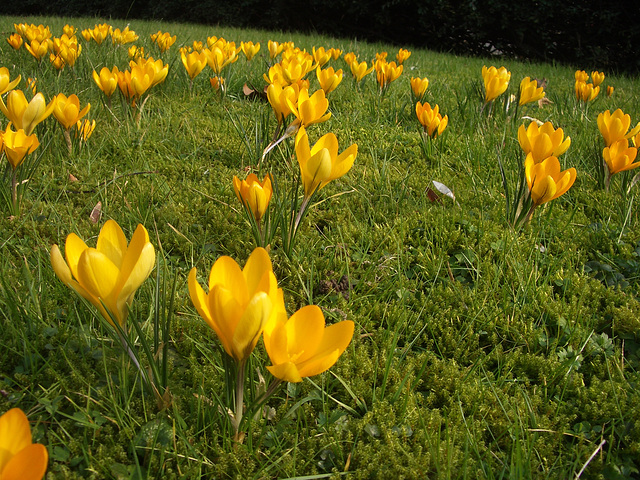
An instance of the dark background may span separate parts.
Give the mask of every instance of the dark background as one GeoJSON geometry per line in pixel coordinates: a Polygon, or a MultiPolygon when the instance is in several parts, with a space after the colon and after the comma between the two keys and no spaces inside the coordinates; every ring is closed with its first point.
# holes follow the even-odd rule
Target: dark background
{"type": "Polygon", "coordinates": [[[633,74],[640,73],[640,2],[618,0],[533,0],[528,2],[500,0],[384,0],[377,2],[334,0],[273,0],[269,2],[250,0],[231,1],[191,0],[35,0],[10,1],[3,0],[0,6],[0,13],[10,15],[92,16],[115,19],[155,19],[167,21],[325,34],[337,37],[389,43],[406,48],[419,47],[465,55],[486,55],[498,52],[508,57],[535,61],[542,60],[574,65],[580,69],[633,74]]]}

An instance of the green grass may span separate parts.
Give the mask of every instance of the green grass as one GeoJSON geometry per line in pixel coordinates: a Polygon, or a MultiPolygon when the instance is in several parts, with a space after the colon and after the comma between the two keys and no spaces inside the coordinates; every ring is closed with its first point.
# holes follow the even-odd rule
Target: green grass
{"type": "MultiPolygon", "coordinates": [[[[290,313],[309,303],[320,305],[329,323],[351,318],[357,326],[353,341],[330,372],[283,388],[267,402],[268,412],[251,423],[243,444],[232,442],[233,428],[221,409],[227,393],[220,344],[190,303],[186,282],[188,270],[197,266],[202,281],[217,257],[228,254],[243,265],[255,245],[230,179],[256,163],[265,144],[260,132],[273,133],[276,121],[267,102],[243,97],[244,82],[263,88],[267,40],[290,41],[310,51],[313,46],[337,47],[368,61],[383,50],[393,57],[398,47],[298,34],[131,21],[145,50],[171,65],[166,81],[153,89],[138,128],[116,97],[110,113],[89,74],[103,66],[126,67],[127,49],[85,43],[76,68],[59,73],[0,41],[0,64],[24,79],[34,75],[47,100],[59,92],[78,94],[98,126],[85,147],[71,156],[53,116],[36,130],[45,134],[37,173],[26,187],[21,214],[13,219],[4,211],[0,220],[0,413],[19,405],[31,420],[34,441],[46,444],[50,457],[47,478],[576,478],[633,478],[640,467],[640,337],[640,229],[638,187],[625,194],[617,174],[608,193],[597,188],[595,167],[602,145],[595,117],[604,110],[620,108],[640,122],[639,79],[606,75],[605,84],[616,87],[613,97],[600,96],[585,109],[572,97],[575,68],[498,59],[465,58],[413,49],[402,75],[381,99],[373,75],[356,88],[347,69],[342,84],[328,96],[332,119],[309,128],[310,141],[334,131],[342,148],[357,142],[359,151],[352,171],[323,189],[301,227],[292,258],[283,255],[277,238],[270,255],[290,313]],[[167,297],[174,274],[178,275],[168,351],[171,406],[159,412],[136,372],[93,311],[54,276],[48,251],[73,231],[92,245],[102,223],[115,218],[129,238],[138,223],[144,224],[167,268],[153,274],[138,292],[129,318],[151,333],[156,282],[165,282],[160,295],[167,297]],[[523,159],[516,135],[522,121],[496,109],[490,117],[481,111],[481,66],[505,65],[513,74],[507,95],[515,93],[523,76],[547,78],[550,105],[522,107],[518,112],[562,127],[573,143],[560,162],[578,169],[578,180],[567,194],[536,211],[531,224],[519,231],[508,227],[498,156],[512,182],[523,159]],[[260,41],[263,49],[249,64],[242,56],[232,67],[224,99],[210,89],[208,68],[195,80],[192,92],[177,47],[213,35],[235,41],[260,41]],[[424,156],[410,95],[409,76],[429,77],[426,101],[438,104],[450,123],[428,159],[424,156]],[[148,35],[162,29],[178,36],[178,42],[161,57],[153,48],[148,35]],[[457,200],[432,201],[427,193],[434,179],[452,188],[457,200]],[[95,225],[89,215],[100,201],[102,219],[95,225]]],[[[83,30],[99,19],[1,18],[0,36],[8,37],[14,22],[45,23],[58,36],[67,22],[83,30]]],[[[264,166],[285,184],[298,167],[290,161],[291,143],[269,155],[264,166]]],[[[268,379],[268,358],[259,343],[248,370],[253,390],[258,384],[258,371],[268,379]]],[[[348,69],[340,58],[329,64],[348,69]]]]}

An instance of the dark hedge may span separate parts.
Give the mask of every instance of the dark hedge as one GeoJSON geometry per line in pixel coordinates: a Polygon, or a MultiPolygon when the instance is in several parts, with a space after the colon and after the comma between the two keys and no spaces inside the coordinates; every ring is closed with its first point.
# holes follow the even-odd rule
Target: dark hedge
{"type": "Polygon", "coordinates": [[[640,42],[640,7],[628,1],[535,0],[524,2],[505,0],[388,0],[374,3],[368,2],[307,0],[301,3],[288,0],[273,0],[269,3],[256,0],[229,1],[195,0],[97,0],[90,3],[85,0],[24,0],[20,2],[2,2],[0,13],[17,15],[95,16],[114,19],[135,18],[287,31],[311,32],[370,41],[379,41],[406,47],[422,47],[464,55],[502,55],[522,59],[550,61],[573,64],[577,67],[635,74],[640,72],[640,57],[637,53],[640,42]]]}

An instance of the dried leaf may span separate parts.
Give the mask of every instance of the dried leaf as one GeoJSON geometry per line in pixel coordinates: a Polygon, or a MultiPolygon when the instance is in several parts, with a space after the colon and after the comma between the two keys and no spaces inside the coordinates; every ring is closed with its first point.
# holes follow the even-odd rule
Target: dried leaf
{"type": "Polygon", "coordinates": [[[101,215],[101,210],[102,206],[101,201],[98,201],[96,205],[93,208],[91,212],[90,217],[91,222],[95,224],[99,222],[101,215]]]}
{"type": "Polygon", "coordinates": [[[453,200],[454,201],[456,200],[455,196],[451,190],[445,185],[441,183],[434,180],[432,182],[435,188],[441,193],[447,196],[453,200]]]}
{"type": "Polygon", "coordinates": [[[250,87],[245,83],[243,86],[243,92],[245,96],[249,96],[256,93],[256,91],[250,87]]]}
{"type": "Polygon", "coordinates": [[[435,191],[428,187],[427,186],[426,191],[427,195],[430,201],[433,202],[441,202],[441,198],[440,197],[435,191]]]}
{"type": "Polygon", "coordinates": [[[544,106],[545,105],[550,105],[554,103],[546,97],[544,97],[538,100],[538,105],[540,108],[544,106]]]}
{"type": "Polygon", "coordinates": [[[74,183],[72,182],[76,182],[78,181],[77,176],[76,178],[73,174],[69,173],[69,177],[68,178],[69,182],[74,183]]]}

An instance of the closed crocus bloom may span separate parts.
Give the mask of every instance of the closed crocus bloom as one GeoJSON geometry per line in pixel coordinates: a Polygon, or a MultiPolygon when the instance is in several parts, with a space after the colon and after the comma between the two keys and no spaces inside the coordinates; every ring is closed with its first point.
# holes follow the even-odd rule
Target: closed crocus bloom
{"type": "Polygon", "coordinates": [[[581,101],[588,102],[594,100],[597,96],[599,94],[600,88],[599,86],[592,85],[594,84],[577,81],[575,84],[575,89],[576,99],[581,101]]]}
{"type": "Polygon", "coordinates": [[[103,92],[109,98],[115,91],[118,86],[118,76],[119,70],[115,65],[110,71],[106,66],[101,69],[99,75],[94,69],[93,74],[93,79],[96,84],[103,92]]]}
{"type": "Polygon", "coordinates": [[[223,89],[224,91],[224,77],[214,76],[214,77],[209,78],[211,87],[216,91],[223,89]]]}
{"type": "Polygon", "coordinates": [[[341,69],[335,71],[333,67],[329,67],[323,70],[319,66],[316,70],[316,75],[319,83],[323,91],[327,94],[334,90],[341,82],[343,77],[343,73],[341,69]]]}
{"type": "Polygon", "coordinates": [[[39,480],[43,478],[47,469],[48,451],[44,445],[32,443],[32,436],[28,419],[22,410],[18,408],[12,408],[0,417],[0,480],[39,480]]]}
{"type": "Polygon", "coordinates": [[[272,83],[267,88],[267,98],[273,109],[279,125],[292,113],[290,105],[296,105],[298,101],[299,91],[300,91],[297,84],[283,86],[278,83],[272,83]]]}
{"type": "Polygon", "coordinates": [[[400,65],[411,56],[411,52],[406,49],[401,48],[396,55],[396,60],[398,65],[400,65]]]}
{"type": "Polygon", "coordinates": [[[68,97],[62,93],[59,93],[55,99],[55,107],[53,113],[60,124],[68,131],[73,126],[83,117],[89,112],[91,105],[88,103],[81,111],[78,96],[73,94],[68,97]]]}
{"type": "Polygon", "coordinates": [[[29,43],[25,44],[25,47],[30,54],[38,61],[41,61],[49,52],[50,47],[52,43],[51,40],[48,39],[41,42],[34,39],[29,43]]]}
{"type": "Polygon", "coordinates": [[[589,76],[587,72],[583,70],[576,70],[575,75],[574,73],[575,81],[578,82],[582,82],[586,83],[588,80],[589,76]]]}
{"type": "Polygon", "coordinates": [[[630,131],[631,119],[630,115],[626,114],[620,109],[616,109],[612,115],[609,110],[608,110],[598,115],[597,120],[598,127],[605,141],[606,146],[609,146],[622,139],[627,139],[632,137],[640,132],[640,122],[630,131]]]}
{"type": "Polygon", "coordinates": [[[520,92],[519,105],[524,105],[528,103],[535,102],[545,97],[545,93],[542,86],[538,87],[538,83],[535,79],[531,81],[530,77],[526,77],[521,81],[520,88],[520,92]]]}
{"type": "Polygon", "coordinates": [[[602,72],[597,71],[593,71],[591,72],[592,82],[594,86],[599,86],[603,82],[605,78],[605,74],[602,72]]]}
{"type": "Polygon", "coordinates": [[[222,344],[227,354],[238,362],[242,362],[250,356],[265,326],[279,311],[276,307],[282,294],[277,287],[277,282],[268,253],[265,249],[258,247],[252,252],[243,269],[230,257],[224,256],[217,259],[210,271],[207,294],[197,281],[195,267],[189,272],[188,287],[191,300],[199,314],[214,331],[222,344]]]}
{"type": "Polygon", "coordinates": [[[347,65],[350,66],[353,62],[357,60],[356,54],[353,52],[348,52],[343,55],[343,58],[347,65]]]}
{"type": "Polygon", "coordinates": [[[119,225],[113,220],[107,220],[99,234],[96,248],[90,248],[74,233],[68,234],[65,245],[65,262],[57,245],[53,245],[50,256],[54,271],[60,280],[94,305],[108,322],[112,324],[112,316],[120,326],[124,326],[129,311],[129,307],[137,290],[148,277],[155,265],[155,250],[149,239],[148,231],[139,223],[129,243],[119,225]]]}
{"type": "Polygon", "coordinates": [[[275,59],[283,50],[284,49],[284,45],[280,44],[279,43],[275,41],[269,40],[268,42],[268,46],[269,54],[271,59],[275,59]]]}
{"type": "Polygon", "coordinates": [[[250,61],[259,51],[261,46],[259,42],[255,44],[250,41],[246,42],[241,42],[240,48],[248,61],[250,61]]]}
{"type": "Polygon", "coordinates": [[[2,95],[10,90],[14,89],[21,80],[21,76],[19,75],[13,80],[10,79],[10,73],[7,67],[0,67],[0,95],[2,95]]]}
{"type": "Polygon", "coordinates": [[[316,50],[315,45],[312,49],[312,54],[314,59],[317,66],[321,67],[325,65],[331,58],[331,53],[326,51],[324,47],[320,47],[316,50]]]}
{"type": "Polygon", "coordinates": [[[327,51],[329,52],[333,60],[337,60],[340,56],[342,53],[342,49],[332,48],[327,51]]]}
{"type": "Polygon", "coordinates": [[[39,142],[35,134],[27,135],[23,129],[19,129],[16,131],[11,130],[12,124],[9,123],[2,135],[2,140],[4,144],[4,152],[9,162],[14,170],[22,163],[26,156],[34,151],[39,146],[39,142]]]}
{"type": "Polygon", "coordinates": [[[266,368],[278,379],[289,382],[300,382],[303,378],[318,375],[333,366],[349,344],[353,336],[354,328],[354,323],[348,319],[326,327],[324,315],[319,307],[315,305],[308,305],[297,311],[287,321],[279,320],[272,322],[265,328],[263,337],[265,348],[272,364],[266,368]]]}
{"type": "Polygon", "coordinates": [[[575,181],[576,177],[576,172],[575,167],[562,171],[558,157],[552,156],[538,163],[534,162],[532,155],[528,153],[525,163],[525,174],[530,193],[534,206],[541,205],[559,197],[568,191],[575,181]]]}
{"type": "Polygon", "coordinates": [[[611,97],[614,91],[614,87],[610,85],[608,85],[606,89],[606,95],[609,97],[611,97]]]}
{"type": "Polygon", "coordinates": [[[292,112],[297,118],[296,123],[302,127],[307,127],[313,124],[325,122],[331,117],[331,112],[327,112],[328,108],[328,102],[324,91],[320,89],[310,96],[307,89],[301,89],[298,96],[297,104],[294,104],[288,97],[285,99],[292,112]]]}
{"type": "Polygon", "coordinates": [[[162,53],[166,52],[176,41],[176,35],[171,35],[167,32],[165,32],[156,39],[156,43],[162,53]]]}
{"type": "Polygon", "coordinates": [[[245,180],[241,180],[236,176],[233,177],[233,182],[234,190],[238,199],[251,211],[253,216],[258,223],[266,211],[266,210],[271,199],[273,191],[270,176],[266,175],[261,183],[258,178],[254,173],[250,173],[245,180]]]}
{"type": "Polygon", "coordinates": [[[421,99],[424,95],[429,85],[429,80],[425,77],[426,78],[411,77],[410,81],[411,89],[415,99],[421,99]]]}
{"type": "Polygon", "coordinates": [[[73,26],[69,24],[66,24],[63,28],[63,33],[69,37],[71,37],[75,35],[77,31],[77,29],[73,26]]]}
{"type": "Polygon", "coordinates": [[[50,55],[50,63],[58,70],[62,70],[66,65],[65,61],[64,60],[61,55],[51,54],[50,55]]]}
{"type": "Polygon", "coordinates": [[[205,53],[201,53],[194,51],[190,53],[181,52],[181,56],[182,62],[189,76],[193,80],[202,71],[207,64],[207,58],[205,53]]]}
{"type": "Polygon", "coordinates": [[[373,71],[374,67],[367,68],[367,62],[365,61],[359,63],[355,59],[350,63],[350,67],[352,74],[357,82],[359,82],[367,75],[373,71]]]}
{"type": "Polygon", "coordinates": [[[17,33],[12,33],[7,39],[7,41],[11,47],[18,51],[23,44],[23,38],[17,33]]]}
{"type": "Polygon", "coordinates": [[[95,120],[90,121],[86,118],[85,120],[77,122],[76,127],[76,137],[81,137],[79,138],[85,143],[95,130],[96,122],[95,120]]]}
{"type": "Polygon", "coordinates": [[[305,198],[309,198],[316,190],[320,190],[331,181],[341,177],[351,169],[357,155],[357,144],[353,144],[338,155],[338,140],[333,133],[324,134],[311,149],[305,128],[300,128],[295,140],[295,150],[301,173],[302,182],[305,192],[305,198]]]}
{"type": "Polygon", "coordinates": [[[401,74],[403,70],[403,65],[397,65],[396,62],[387,62],[383,60],[379,60],[373,65],[376,70],[376,75],[378,83],[381,89],[387,88],[390,83],[398,78],[401,74]]]}
{"type": "Polygon", "coordinates": [[[10,120],[17,129],[23,129],[28,136],[32,133],[36,125],[42,122],[52,113],[55,106],[55,98],[47,105],[43,93],[36,93],[29,103],[21,90],[11,90],[6,98],[6,105],[0,96],[0,109],[5,116],[10,120]]]}
{"type": "Polygon", "coordinates": [[[489,67],[483,66],[482,73],[485,89],[485,103],[495,100],[497,97],[505,92],[509,84],[511,73],[503,66],[498,69],[494,66],[489,67]]]}
{"type": "Polygon", "coordinates": [[[564,133],[562,128],[554,129],[552,122],[547,122],[540,126],[535,122],[531,122],[527,128],[521,125],[518,131],[518,141],[526,156],[531,153],[534,163],[538,163],[551,156],[558,157],[567,151],[571,143],[571,137],[564,138],[564,133]]]}
{"type": "Polygon", "coordinates": [[[448,123],[448,116],[445,115],[444,117],[440,114],[438,104],[432,109],[429,103],[422,104],[421,102],[417,102],[416,107],[416,114],[425,131],[429,137],[434,138],[442,134],[448,123]]]}
{"type": "Polygon", "coordinates": [[[640,162],[633,163],[637,156],[637,148],[633,147],[629,147],[629,143],[627,139],[623,138],[604,148],[603,153],[603,157],[609,170],[609,174],[612,175],[616,173],[633,169],[640,167],[640,162]]]}

